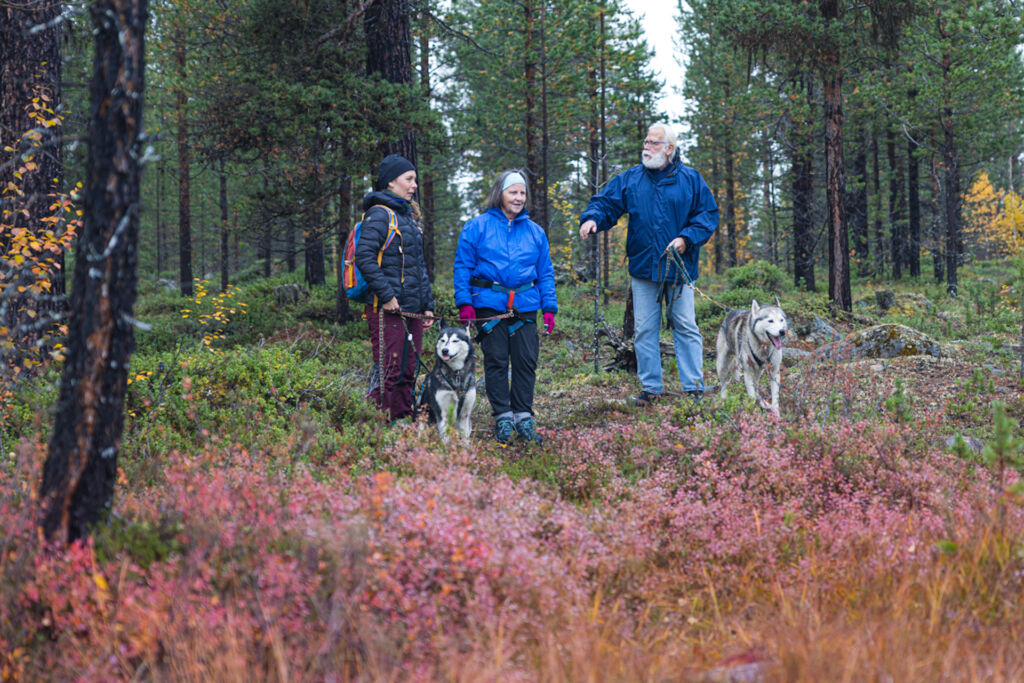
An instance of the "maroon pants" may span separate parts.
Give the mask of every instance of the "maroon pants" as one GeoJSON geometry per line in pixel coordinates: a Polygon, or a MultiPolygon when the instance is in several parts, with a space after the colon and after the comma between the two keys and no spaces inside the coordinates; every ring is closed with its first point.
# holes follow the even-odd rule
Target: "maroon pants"
{"type": "Polygon", "coordinates": [[[396,420],[411,414],[413,385],[421,350],[423,331],[423,319],[416,318],[403,319],[400,315],[384,313],[383,318],[383,355],[380,346],[380,313],[373,311],[373,306],[367,306],[365,312],[373,348],[373,360],[379,371],[379,381],[369,395],[381,410],[388,412],[391,420],[396,420]]]}

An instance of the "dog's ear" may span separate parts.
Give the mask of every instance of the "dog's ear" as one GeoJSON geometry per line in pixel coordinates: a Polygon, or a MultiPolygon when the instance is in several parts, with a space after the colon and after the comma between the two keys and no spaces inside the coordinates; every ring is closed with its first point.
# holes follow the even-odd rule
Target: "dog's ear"
{"type": "Polygon", "coordinates": [[[781,303],[778,296],[776,294],[774,298],[775,304],[775,306],[781,308],[781,303]]]}
{"type": "Polygon", "coordinates": [[[751,316],[753,317],[757,315],[760,309],[759,303],[755,300],[752,300],[751,309],[751,316]]]}

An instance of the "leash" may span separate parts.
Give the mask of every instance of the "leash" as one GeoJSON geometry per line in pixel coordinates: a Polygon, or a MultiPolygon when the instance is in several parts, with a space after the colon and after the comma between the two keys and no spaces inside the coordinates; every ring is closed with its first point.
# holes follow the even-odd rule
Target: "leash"
{"type": "MultiPolygon", "coordinates": [[[[726,312],[729,312],[732,308],[721,303],[708,295],[695,285],[695,284],[690,278],[682,260],[682,256],[675,249],[670,247],[662,254],[662,258],[667,256],[668,261],[670,265],[674,265],[677,272],[682,274],[683,280],[699,294],[706,299],[726,312]]],[[[661,258],[659,258],[659,275],[661,267],[660,264],[661,258]]],[[[679,283],[678,273],[675,282],[679,283]]],[[[666,275],[668,269],[666,265],[666,275]]]]}

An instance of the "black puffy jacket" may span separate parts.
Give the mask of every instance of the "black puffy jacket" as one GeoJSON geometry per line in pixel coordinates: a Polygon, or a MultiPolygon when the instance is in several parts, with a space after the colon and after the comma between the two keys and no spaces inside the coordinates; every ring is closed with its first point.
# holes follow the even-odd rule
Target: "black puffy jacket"
{"type": "Polygon", "coordinates": [[[410,203],[389,192],[385,191],[368,193],[363,200],[364,215],[361,232],[354,256],[355,263],[368,285],[371,294],[378,298],[378,307],[396,296],[401,309],[406,312],[419,313],[434,309],[434,300],[425,265],[422,232],[412,214],[410,203]],[[400,236],[396,236],[381,256],[381,262],[378,267],[377,256],[388,235],[388,214],[383,209],[371,207],[383,204],[397,213],[400,236]]]}

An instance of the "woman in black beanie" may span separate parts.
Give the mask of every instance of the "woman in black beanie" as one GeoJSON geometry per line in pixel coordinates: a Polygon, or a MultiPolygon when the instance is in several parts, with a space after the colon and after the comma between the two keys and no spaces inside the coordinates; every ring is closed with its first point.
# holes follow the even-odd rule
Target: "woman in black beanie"
{"type": "Polygon", "coordinates": [[[425,264],[419,207],[412,199],[417,188],[416,171],[412,163],[400,155],[389,155],[380,164],[374,191],[366,195],[363,201],[364,218],[354,257],[355,263],[368,285],[370,298],[365,309],[379,381],[369,395],[393,422],[412,413],[413,384],[421,349],[423,330],[431,328],[434,302],[425,264]],[[422,314],[427,318],[403,317],[402,313],[422,314]]]}

